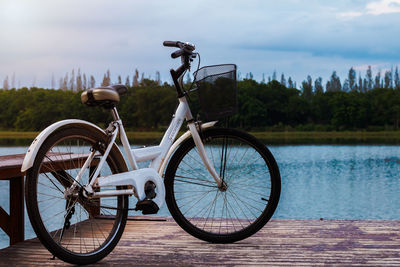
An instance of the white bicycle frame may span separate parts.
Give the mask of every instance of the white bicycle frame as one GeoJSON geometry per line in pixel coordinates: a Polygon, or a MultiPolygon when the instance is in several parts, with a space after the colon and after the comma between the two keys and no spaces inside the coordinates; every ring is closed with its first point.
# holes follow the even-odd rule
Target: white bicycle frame
{"type": "MultiPolygon", "coordinates": [[[[186,119],[188,127],[203,163],[215,181],[217,187],[221,187],[222,181],[218,173],[210,162],[192,116],[186,97],[182,96],[179,100],[179,104],[171,122],[159,145],[155,146],[133,149],[132,150],[121,120],[115,107],[112,111],[114,119],[113,123],[114,129],[111,135],[111,140],[99,162],[98,167],[91,177],[98,177],[95,179],[91,179],[91,183],[85,186],[86,191],[89,193],[89,197],[96,198],[120,195],[135,195],[140,200],[145,199],[144,186],[147,181],[151,181],[156,184],[157,192],[157,196],[153,200],[160,208],[163,204],[165,199],[165,191],[163,181],[161,177],[164,167],[172,153],[171,149],[182,125],[184,120],[186,119]],[[98,176],[109,153],[116,139],[119,132],[122,145],[131,169],[131,171],[107,176],[98,176]],[[131,186],[131,189],[111,190],[107,190],[96,192],[92,189],[95,185],[100,187],[107,186],[131,186]],[[148,168],[139,169],[137,162],[143,161],[151,161],[148,168]]],[[[79,182],[85,170],[91,165],[91,161],[95,158],[95,151],[91,152],[77,176],[73,185],[67,191],[72,192],[79,182]]]]}

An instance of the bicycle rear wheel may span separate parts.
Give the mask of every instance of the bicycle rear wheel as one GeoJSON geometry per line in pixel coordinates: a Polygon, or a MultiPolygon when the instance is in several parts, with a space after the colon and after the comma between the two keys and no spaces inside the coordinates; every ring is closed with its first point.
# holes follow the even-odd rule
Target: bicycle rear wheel
{"type": "Polygon", "coordinates": [[[217,129],[213,128],[204,131],[202,137],[208,157],[227,186],[227,189],[219,189],[201,160],[196,147],[192,138],[186,140],[175,152],[169,163],[165,174],[166,200],[170,213],[178,224],[188,233],[202,240],[215,243],[228,243],[237,241],[248,237],[260,230],[269,220],[275,211],[279,200],[281,183],[279,170],[274,158],[268,149],[262,143],[252,136],[244,132],[232,129],[217,129]]]}
{"type": "MultiPolygon", "coordinates": [[[[83,193],[83,186],[89,183],[97,167],[99,160],[95,158],[90,167],[85,170],[74,194],[69,196],[64,195],[65,189],[71,186],[90,152],[94,150],[97,157],[103,154],[107,143],[107,136],[96,131],[92,131],[84,128],[67,128],[50,135],[41,146],[32,166],[27,172],[26,188],[25,189],[27,210],[33,229],[44,246],[54,255],[64,261],[75,264],[87,264],[96,262],[110,253],[120,239],[127,220],[128,196],[117,196],[98,199],[88,199],[83,193]]],[[[101,176],[126,171],[126,166],[121,160],[119,153],[114,146],[101,170],[101,176]]]]}

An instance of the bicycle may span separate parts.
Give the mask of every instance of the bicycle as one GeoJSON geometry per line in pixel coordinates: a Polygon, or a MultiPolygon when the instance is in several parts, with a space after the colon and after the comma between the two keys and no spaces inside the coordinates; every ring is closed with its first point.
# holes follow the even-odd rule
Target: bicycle
{"type": "Polygon", "coordinates": [[[195,237],[208,242],[219,243],[235,242],[253,235],[269,221],[278,204],[281,184],[278,166],[273,156],[266,146],[248,133],[235,129],[214,127],[217,121],[211,120],[231,115],[237,111],[236,88],[236,66],[232,64],[198,67],[194,75],[198,90],[184,91],[181,86],[184,73],[189,70],[194,59],[199,55],[192,44],[165,40],[164,46],[178,48],[170,57],[182,59],[182,66],[170,70],[179,102],[170,124],[159,145],[133,149],[132,150],[116,107],[122,95],[128,91],[125,85],[117,85],[89,89],[81,94],[81,101],[88,106],[101,106],[111,111],[113,120],[105,130],[87,121],[73,119],[56,122],[41,132],[30,145],[22,166],[22,172],[26,172],[26,185],[25,190],[27,210],[32,226],[40,241],[55,257],[72,264],[89,264],[100,260],[109,254],[117,244],[124,230],[129,209],[129,195],[137,199],[135,210],[147,214],[156,214],[165,201],[172,216],[182,229],[195,237]],[[198,91],[203,110],[210,121],[203,124],[193,118],[186,96],[193,91],[198,91]],[[176,139],[185,120],[189,130],[176,139]],[[138,162],[150,161],[148,168],[138,168],[138,162]],[[126,158],[116,144],[118,134],[126,158]]]}

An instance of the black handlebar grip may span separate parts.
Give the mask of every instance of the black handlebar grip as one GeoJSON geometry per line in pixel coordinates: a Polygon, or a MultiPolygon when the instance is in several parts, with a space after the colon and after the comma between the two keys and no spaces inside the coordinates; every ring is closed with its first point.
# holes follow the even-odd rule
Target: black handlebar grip
{"type": "Polygon", "coordinates": [[[179,45],[177,45],[181,42],[177,41],[164,41],[163,44],[164,46],[169,47],[178,47],[179,49],[179,45]]]}
{"type": "Polygon", "coordinates": [[[181,56],[186,52],[182,49],[180,49],[176,51],[171,54],[171,57],[175,59],[176,58],[181,56]]]}

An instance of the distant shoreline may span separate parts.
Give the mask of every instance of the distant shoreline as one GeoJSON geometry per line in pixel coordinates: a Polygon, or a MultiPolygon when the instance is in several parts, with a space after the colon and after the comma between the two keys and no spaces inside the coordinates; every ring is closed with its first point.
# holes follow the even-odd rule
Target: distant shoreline
{"type": "MultiPolygon", "coordinates": [[[[400,144],[400,131],[378,131],[374,132],[364,131],[332,131],[328,132],[312,131],[288,131],[284,132],[280,131],[274,132],[267,132],[250,132],[251,134],[267,143],[278,144],[299,144],[303,143],[307,144],[318,143],[359,143],[387,143],[400,144]]],[[[133,131],[127,132],[128,138],[134,143],[140,143],[159,140],[162,138],[163,132],[153,131],[133,131]]],[[[2,131],[0,131],[0,140],[26,140],[33,139],[41,132],[2,131]]]]}

